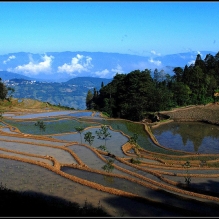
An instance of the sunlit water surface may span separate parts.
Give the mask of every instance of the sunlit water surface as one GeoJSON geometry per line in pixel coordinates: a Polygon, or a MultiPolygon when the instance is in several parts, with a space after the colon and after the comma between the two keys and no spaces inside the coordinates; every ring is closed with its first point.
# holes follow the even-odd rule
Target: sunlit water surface
{"type": "Polygon", "coordinates": [[[210,154],[219,153],[219,126],[198,122],[171,122],[152,129],[152,132],[160,144],[168,148],[185,151],[187,152],[206,153],[210,154]]]}

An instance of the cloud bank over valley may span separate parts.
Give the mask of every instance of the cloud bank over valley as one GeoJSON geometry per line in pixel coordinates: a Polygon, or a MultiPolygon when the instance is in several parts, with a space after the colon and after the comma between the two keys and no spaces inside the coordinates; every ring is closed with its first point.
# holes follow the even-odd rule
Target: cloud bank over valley
{"type": "Polygon", "coordinates": [[[175,67],[182,67],[193,64],[196,58],[197,54],[201,54],[203,60],[208,53],[215,55],[215,52],[205,51],[198,51],[162,56],[152,49],[151,54],[149,57],[142,56],[114,53],[92,52],[50,52],[42,54],[34,54],[22,52],[4,55],[0,55],[0,70],[16,73],[30,77],[39,78],[62,82],[76,77],[86,77],[113,78],[117,73],[121,74],[125,74],[135,70],[139,70],[150,69],[153,74],[154,69],[162,70],[171,75],[173,74],[172,69],[175,67]]]}

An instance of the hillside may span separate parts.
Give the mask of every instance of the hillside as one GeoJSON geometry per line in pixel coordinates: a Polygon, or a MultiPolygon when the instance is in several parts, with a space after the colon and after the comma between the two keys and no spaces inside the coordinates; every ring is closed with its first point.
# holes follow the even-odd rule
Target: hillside
{"type": "Polygon", "coordinates": [[[40,112],[58,110],[63,110],[68,109],[70,108],[59,106],[51,105],[50,103],[44,102],[38,100],[30,99],[23,99],[21,100],[16,98],[12,98],[11,102],[7,101],[8,100],[0,101],[0,111],[3,112],[30,112],[31,109],[31,112],[40,112]]]}
{"type": "MultiPolygon", "coordinates": [[[[12,79],[4,83],[9,87],[13,87],[15,91],[12,97],[21,99],[23,98],[34,99],[45,102],[48,102],[54,105],[60,105],[82,110],[86,108],[86,97],[88,90],[92,90],[95,88],[99,91],[102,81],[105,85],[112,81],[109,79],[103,78],[87,77],[77,77],[79,78],[74,78],[66,82],[61,83],[55,82],[45,82],[33,81],[21,79],[12,79]]],[[[5,80],[4,76],[2,79],[5,80]]],[[[11,74],[9,72],[8,76],[11,74]]],[[[1,78],[1,71],[0,76],[1,78]]]]}
{"type": "Polygon", "coordinates": [[[7,71],[0,71],[0,77],[3,81],[5,80],[16,79],[14,78],[19,79],[34,80],[33,78],[25,76],[25,75],[15,73],[7,71]]]}

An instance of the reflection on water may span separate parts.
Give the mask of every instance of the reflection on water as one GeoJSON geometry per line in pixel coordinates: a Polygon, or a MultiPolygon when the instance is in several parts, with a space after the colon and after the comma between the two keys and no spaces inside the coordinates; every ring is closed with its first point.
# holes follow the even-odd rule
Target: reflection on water
{"type": "Polygon", "coordinates": [[[119,189],[128,192],[130,192],[140,195],[141,195],[147,192],[148,189],[140,185],[133,182],[129,181],[126,179],[119,178],[111,176],[105,176],[97,173],[93,173],[83,170],[76,169],[69,167],[62,167],[61,169],[62,171],[67,173],[81,178],[87,180],[100,184],[107,187],[109,186],[113,188],[119,189]],[[132,188],[131,192],[130,190],[130,188],[132,188]]]}
{"type": "Polygon", "coordinates": [[[145,130],[145,128],[143,124],[131,122],[132,121],[118,120],[106,120],[102,123],[108,124],[115,130],[120,130],[124,132],[126,134],[133,137],[134,133],[137,133],[138,135],[137,143],[143,148],[150,151],[167,154],[179,154],[181,153],[172,152],[157,146],[152,142],[149,136],[145,130]]]}
{"type": "MultiPolygon", "coordinates": [[[[155,190],[148,187],[144,186],[139,183],[131,181],[131,180],[110,176],[106,176],[96,173],[91,173],[87,171],[83,170],[76,169],[69,167],[62,167],[62,171],[69,174],[73,175],[86,180],[100,184],[106,187],[109,187],[121,190],[128,192],[147,198],[149,198],[153,197],[154,200],[164,202],[169,204],[176,203],[180,205],[184,206],[187,201],[187,199],[182,199],[177,195],[167,193],[163,190],[155,189],[155,190]]],[[[192,209],[196,205],[192,206],[192,205],[187,208],[188,209],[192,209]]],[[[128,178],[131,179],[131,177],[128,178]]]]}
{"type": "MultiPolygon", "coordinates": [[[[56,119],[58,120],[52,119],[46,119],[44,120],[43,120],[46,127],[44,134],[48,135],[53,134],[69,132],[76,132],[75,127],[80,126],[84,127],[84,128],[88,127],[92,125],[93,126],[100,125],[96,123],[92,123],[92,124],[86,122],[82,123],[79,121],[75,119],[56,119]]],[[[6,120],[4,121],[11,125],[17,127],[20,131],[20,132],[28,134],[41,135],[41,129],[40,131],[39,127],[35,126],[36,121],[24,121],[22,120],[20,121],[6,120]]]]}
{"type": "Polygon", "coordinates": [[[93,151],[86,147],[81,145],[75,145],[67,147],[72,150],[83,162],[84,163],[91,168],[96,169],[102,170],[102,166],[105,165],[105,162],[98,157],[93,151]]]}
{"type": "MultiPolygon", "coordinates": [[[[122,146],[128,141],[128,138],[120,133],[112,130],[109,130],[110,135],[111,133],[112,138],[107,138],[106,141],[106,147],[109,152],[117,156],[124,157],[126,157],[122,150],[122,146]]],[[[77,133],[73,134],[65,134],[53,136],[52,137],[56,139],[67,141],[75,141],[80,142],[82,141],[82,144],[88,144],[88,142],[86,142],[84,138],[84,134],[88,131],[90,131],[95,137],[93,142],[92,147],[98,147],[105,144],[104,140],[100,139],[99,140],[97,134],[96,136],[96,131],[99,131],[99,128],[90,128],[82,132],[82,140],[80,135],[80,134],[77,133]]]]}
{"type": "Polygon", "coordinates": [[[173,122],[151,129],[154,135],[160,144],[168,148],[189,152],[204,153],[219,153],[219,127],[214,125],[204,123],[196,122],[173,122]]]}

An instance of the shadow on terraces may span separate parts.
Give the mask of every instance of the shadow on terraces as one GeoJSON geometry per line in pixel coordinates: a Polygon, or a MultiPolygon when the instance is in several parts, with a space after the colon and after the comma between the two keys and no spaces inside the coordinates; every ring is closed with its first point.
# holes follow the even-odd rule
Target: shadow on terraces
{"type": "Polygon", "coordinates": [[[66,217],[64,216],[71,217],[107,217],[111,216],[103,210],[101,206],[95,207],[92,204],[85,201],[84,205],[82,206],[75,202],[65,201],[67,200],[54,196],[46,195],[42,193],[30,191],[20,192],[9,189],[1,185],[0,190],[0,196],[1,216],[14,217],[38,217],[36,216],[51,217],[57,216],[66,217]]]}

